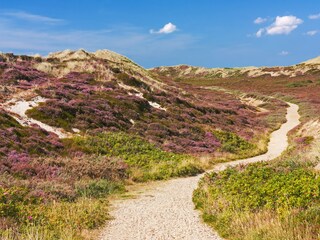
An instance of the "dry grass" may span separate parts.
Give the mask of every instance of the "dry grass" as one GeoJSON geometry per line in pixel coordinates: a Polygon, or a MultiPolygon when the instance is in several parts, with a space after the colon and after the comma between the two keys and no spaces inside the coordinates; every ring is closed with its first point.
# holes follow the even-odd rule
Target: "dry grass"
{"type": "Polygon", "coordinates": [[[62,202],[58,202],[26,209],[32,218],[33,219],[18,231],[14,228],[10,228],[0,231],[0,235],[1,239],[10,240],[53,240],[57,239],[70,240],[89,240],[93,239],[95,231],[91,231],[104,225],[105,222],[109,217],[107,213],[108,203],[106,200],[91,199],[87,198],[83,198],[74,203],[62,202]]]}
{"type": "MultiPolygon", "coordinates": [[[[233,219],[230,226],[233,230],[234,235],[231,239],[254,240],[264,239],[277,240],[279,239],[284,240],[315,240],[315,233],[313,232],[317,230],[306,222],[297,222],[297,219],[291,215],[281,219],[278,215],[272,212],[268,211],[260,211],[262,212],[252,213],[244,212],[236,214],[233,219]]],[[[317,237],[320,238],[320,232],[317,237]]]]}

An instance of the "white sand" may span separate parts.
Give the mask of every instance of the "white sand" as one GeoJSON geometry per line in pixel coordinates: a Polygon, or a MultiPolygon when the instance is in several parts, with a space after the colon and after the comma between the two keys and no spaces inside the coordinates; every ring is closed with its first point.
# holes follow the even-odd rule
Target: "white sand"
{"type": "Polygon", "coordinates": [[[47,99],[38,96],[34,98],[29,101],[22,99],[17,100],[19,99],[14,98],[8,102],[3,105],[4,109],[8,111],[10,115],[14,118],[23,126],[32,126],[30,125],[34,124],[38,125],[41,128],[49,132],[51,132],[55,134],[60,138],[65,138],[69,136],[69,134],[67,133],[62,129],[50,126],[46,124],[31,118],[30,118],[26,115],[26,111],[33,108],[38,106],[39,104],[40,103],[45,102],[47,99]]]}

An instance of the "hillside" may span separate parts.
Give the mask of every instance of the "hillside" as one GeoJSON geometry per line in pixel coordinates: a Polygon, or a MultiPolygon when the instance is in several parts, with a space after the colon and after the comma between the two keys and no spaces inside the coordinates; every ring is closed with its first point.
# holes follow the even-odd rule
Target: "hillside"
{"type": "Polygon", "coordinates": [[[160,67],[149,70],[160,79],[173,81],[182,84],[190,84],[194,86],[211,87],[217,87],[241,91],[248,93],[255,93],[282,97],[293,98],[300,103],[305,105],[307,113],[302,116],[305,118],[312,118],[320,113],[320,102],[319,98],[320,80],[320,65],[318,58],[313,59],[296,65],[283,67],[257,67],[235,68],[207,68],[187,66],[186,65],[167,67],[160,67]]]}
{"type": "Polygon", "coordinates": [[[228,78],[245,77],[249,78],[268,77],[287,77],[292,78],[300,76],[308,75],[312,75],[320,72],[320,57],[319,57],[291,66],[285,66],[263,67],[254,67],[254,66],[238,68],[209,68],[199,67],[184,65],[164,67],[157,67],[150,70],[164,76],[168,76],[177,78],[190,78],[195,76],[199,77],[210,78],[228,78]]]}
{"type": "Polygon", "coordinates": [[[82,50],[74,51],[66,50],[43,57],[37,56],[17,56],[13,54],[0,54],[0,61],[0,133],[2,140],[0,144],[0,191],[2,198],[0,203],[2,235],[9,234],[14,239],[25,239],[31,226],[35,226],[46,238],[59,239],[66,233],[72,239],[83,239],[82,232],[102,226],[108,218],[106,195],[125,191],[124,186],[129,183],[195,175],[204,171],[216,161],[224,161],[228,158],[253,156],[266,150],[267,134],[280,125],[284,120],[286,104],[281,101],[260,96],[235,95],[225,92],[178,84],[169,80],[164,81],[153,73],[141,67],[127,58],[111,51],[103,50],[92,53],[82,50]],[[71,212],[67,221],[73,223],[72,227],[64,223],[64,208],[71,212]]]}
{"type": "Polygon", "coordinates": [[[23,98],[33,98],[40,95],[44,100],[39,106],[28,111],[26,115],[54,127],[61,128],[68,133],[76,131],[91,133],[105,131],[121,131],[136,134],[165,149],[176,152],[197,153],[210,153],[219,146],[219,140],[207,136],[210,130],[219,129],[235,132],[249,141],[256,133],[269,127],[263,119],[270,113],[259,114],[253,107],[245,106],[235,96],[216,91],[212,94],[208,91],[196,88],[182,88],[170,83],[166,83],[153,78],[150,73],[125,57],[106,50],[93,53],[88,53],[83,50],[75,51],[66,51],[50,54],[47,58],[20,56],[6,54],[2,55],[0,82],[3,89],[1,93],[3,102],[17,96],[24,94],[23,98]]]}

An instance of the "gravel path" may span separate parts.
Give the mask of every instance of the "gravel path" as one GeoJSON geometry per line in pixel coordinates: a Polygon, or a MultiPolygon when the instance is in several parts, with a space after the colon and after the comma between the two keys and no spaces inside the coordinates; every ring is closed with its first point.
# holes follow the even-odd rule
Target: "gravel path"
{"type": "MultiPolygon", "coordinates": [[[[202,175],[199,176],[179,179],[175,179],[160,183],[141,193],[135,199],[121,200],[114,201],[114,210],[110,213],[115,219],[110,221],[101,237],[104,240],[169,240],[173,239],[202,240],[215,240],[222,239],[206,225],[202,223],[198,213],[194,208],[192,197],[193,190],[197,187],[198,182],[202,175]]],[[[279,156],[288,147],[287,133],[299,124],[298,105],[287,103],[290,105],[287,111],[287,122],[278,130],[272,133],[267,153],[256,157],[218,165],[212,170],[219,171],[224,169],[228,166],[234,166],[238,164],[245,164],[260,161],[264,161],[272,159],[279,156]]]]}

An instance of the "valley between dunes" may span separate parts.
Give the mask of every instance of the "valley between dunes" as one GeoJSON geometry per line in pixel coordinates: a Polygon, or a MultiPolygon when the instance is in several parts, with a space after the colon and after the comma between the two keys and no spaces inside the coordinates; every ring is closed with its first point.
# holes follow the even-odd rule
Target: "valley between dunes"
{"type": "MultiPolygon", "coordinates": [[[[100,239],[111,239],[124,240],[126,239],[147,240],[173,239],[208,240],[223,239],[202,222],[199,216],[199,212],[194,209],[194,204],[192,201],[192,194],[203,174],[193,177],[175,179],[155,184],[139,190],[132,199],[119,200],[113,201],[113,209],[110,214],[115,218],[109,222],[100,239]]],[[[300,124],[300,116],[298,112],[299,108],[296,104],[288,103],[289,107],[287,108],[286,121],[280,128],[271,134],[267,153],[254,157],[216,165],[212,171],[222,171],[228,167],[262,161],[267,161],[278,157],[288,148],[288,132],[300,124]]]]}

